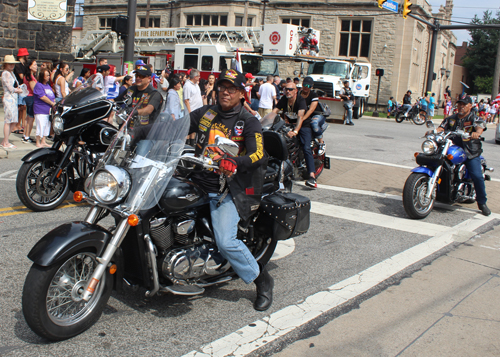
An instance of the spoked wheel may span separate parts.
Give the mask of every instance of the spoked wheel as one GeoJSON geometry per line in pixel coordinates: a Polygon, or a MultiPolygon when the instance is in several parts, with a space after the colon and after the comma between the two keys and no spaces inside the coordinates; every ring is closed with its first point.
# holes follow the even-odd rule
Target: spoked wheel
{"type": "Polygon", "coordinates": [[[324,158],[325,160],[324,153],[322,156],[315,158],[314,162],[315,164],[315,178],[318,179],[324,169],[324,158]]]}
{"type": "Polygon", "coordinates": [[[28,163],[23,163],[16,178],[16,190],[19,198],[24,205],[30,209],[37,212],[50,210],[55,208],[63,202],[69,191],[68,174],[64,171],[51,185],[50,179],[56,168],[55,162],[47,160],[47,158],[40,158],[39,160],[28,163]]]}
{"type": "Polygon", "coordinates": [[[397,123],[401,123],[404,119],[404,116],[402,112],[397,112],[399,113],[396,113],[395,119],[397,123]]]}
{"type": "Polygon", "coordinates": [[[429,215],[433,208],[435,201],[435,189],[434,191],[429,199],[426,198],[429,176],[421,173],[412,173],[406,181],[403,192],[403,202],[404,208],[409,217],[415,219],[422,219],[429,215]]]}
{"type": "Polygon", "coordinates": [[[258,262],[264,266],[268,263],[275,251],[277,244],[277,240],[268,237],[263,239],[252,248],[252,253],[258,262]]]}
{"type": "Polygon", "coordinates": [[[49,267],[43,267],[33,264],[27,276],[23,290],[22,303],[24,316],[31,329],[40,336],[54,341],[67,339],[81,333],[91,327],[99,318],[111,294],[112,286],[110,277],[105,274],[97,286],[94,293],[89,301],[85,302],[82,297],[86,285],[98,264],[94,253],[88,252],[82,252],[72,256],[67,260],[49,267]]]}
{"type": "Polygon", "coordinates": [[[423,125],[426,121],[426,114],[422,113],[420,113],[412,116],[412,118],[413,122],[417,125],[423,125]]]}

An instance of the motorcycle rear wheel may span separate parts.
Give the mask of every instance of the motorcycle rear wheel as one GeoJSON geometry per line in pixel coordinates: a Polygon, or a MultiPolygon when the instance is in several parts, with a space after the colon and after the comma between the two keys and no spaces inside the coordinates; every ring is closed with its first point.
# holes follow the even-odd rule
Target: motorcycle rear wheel
{"type": "Polygon", "coordinates": [[[435,193],[434,191],[429,200],[425,200],[425,193],[426,195],[429,176],[422,173],[412,173],[405,182],[403,193],[403,204],[405,211],[410,218],[415,219],[422,219],[428,216],[432,210],[435,202],[435,193]]]}
{"type": "Polygon", "coordinates": [[[68,194],[69,190],[69,184],[68,175],[65,171],[56,179],[53,187],[49,186],[48,182],[56,167],[55,162],[49,161],[46,157],[42,157],[37,160],[27,163],[23,163],[18,173],[16,180],[16,188],[17,194],[22,203],[28,208],[36,212],[48,211],[56,208],[62,203],[68,194]]]}
{"type": "Polygon", "coordinates": [[[97,265],[96,256],[91,252],[79,252],[60,262],[48,267],[44,267],[33,264],[26,278],[23,290],[22,303],[24,317],[29,326],[36,334],[49,340],[56,341],[64,340],[75,336],[85,331],[97,322],[112,292],[112,277],[106,273],[96,288],[90,300],[86,302],[81,298],[87,282],[91,277],[97,265]]]}
{"type": "Polygon", "coordinates": [[[398,112],[395,117],[395,119],[397,123],[401,123],[404,119],[404,114],[403,116],[402,112],[398,112]]]}

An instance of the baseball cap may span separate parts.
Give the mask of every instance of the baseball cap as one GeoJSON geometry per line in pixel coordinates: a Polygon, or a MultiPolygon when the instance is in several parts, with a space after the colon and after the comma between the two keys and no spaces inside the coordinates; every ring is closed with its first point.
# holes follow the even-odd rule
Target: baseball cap
{"type": "Polygon", "coordinates": [[[135,66],[144,66],[146,65],[142,59],[140,59],[135,62],[135,66]]]}
{"type": "Polygon", "coordinates": [[[250,79],[254,79],[255,77],[250,73],[246,73],[245,76],[245,78],[250,79]]]}
{"type": "Polygon", "coordinates": [[[110,70],[112,68],[108,65],[104,65],[97,67],[97,72],[102,73],[102,72],[110,70]]]}
{"type": "Polygon", "coordinates": [[[153,74],[152,73],[151,70],[147,67],[143,67],[145,68],[138,69],[134,71],[134,73],[149,77],[153,74]]]}
{"type": "Polygon", "coordinates": [[[228,69],[221,73],[217,82],[217,86],[218,85],[223,81],[228,81],[233,84],[234,84],[234,86],[240,89],[245,89],[246,78],[243,74],[233,69],[228,69]]]}
{"type": "Polygon", "coordinates": [[[305,88],[306,86],[310,88],[311,87],[314,85],[314,81],[313,78],[308,76],[309,77],[305,77],[302,84],[305,88]]]}
{"type": "Polygon", "coordinates": [[[472,98],[466,94],[464,94],[459,98],[460,99],[456,101],[458,102],[456,103],[461,102],[465,104],[473,104],[472,98]]]}

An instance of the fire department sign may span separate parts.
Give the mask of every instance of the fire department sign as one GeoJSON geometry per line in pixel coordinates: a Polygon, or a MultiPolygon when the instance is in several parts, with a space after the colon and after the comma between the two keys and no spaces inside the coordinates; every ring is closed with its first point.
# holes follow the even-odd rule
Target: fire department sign
{"type": "Polygon", "coordinates": [[[28,5],[28,20],[35,21],[47,21],[62,22],[66,22],[67,6],[67,0],[29,0],[28,5]]]}
{"type": "Polygon", "coordinates": [[[281,38],[280,34],[276,31],[272,32],[269,39],[272,44],[275,45],[279,43],[281,39],[281,38]]]}

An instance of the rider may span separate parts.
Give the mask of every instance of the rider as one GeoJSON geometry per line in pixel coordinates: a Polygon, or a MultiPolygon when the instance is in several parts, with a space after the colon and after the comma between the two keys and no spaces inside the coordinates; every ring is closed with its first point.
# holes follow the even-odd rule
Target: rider
{"type": "MultiPolygon", "coordinates": [[[[219,164],[219,170],[223,175],[205,171],[191,175],[191,180],[195,182],[207,192],[210,198],[210,209],[216,242],[222,256],[227,259],[238,276],[247,284],[253,281],[256,285],[257,297],[254,303],[254,308],[259,311],[267,310],[271,305],[274,282],[264,266],[259,265],[245,244],[237,238],[237,234],[240,218],[243,226],[259,207],[262,193],[263,180],[267,159],[264,153],[262,130],[260,122],[243,107],[246,79],[243,74],[232,69],[222,72],[216,85],[218,89],[218,105],[212,106],[206,105],[190,113],[191,124],[189,133],[197,133],[197,139],[195,148],[196,154],[203,154],[207,145],[214,143],[216,135],[231,139],[240,146],[240,157],[223,157],[219,164]]],[[[210,156],[216,158],[217,152],[211,152],[210,156]]]]}
{"type": "Polygon", "coordinates": [[[411,94],[412,94],[411,90],[408,90],[403,99],[403,105],[402,107],[407,110],[406,111],[404,115],[407,116],[412,107],[411,102],[411,94]]]}
{"type": "Polygon", "coordinates": [[[310,124],[312,131],[314,137],[318,140],[319,144],[318,155],[323,155],[326,149],[326,145],[323,139],[323,129],[326,120],[324,116],[320,114],[314,115],[319,103],[319,96],[315,91],[311,89],[314,84],[313,78],[308,76],[304,78],[300,95],[305,99],[308,109],[303,118],[304,121],[311,117],[311,122],[310,124]]]}
{"type": "Polygon", "coordinates": [[[483,215],[488,216],[491,212],[486,204],[487,199],[486,194],[484,179],[482,171],[480,155],[482,152],[482,145],[479,138],[486,128],[484,121],[477,117],[471,110],[473,101],[468,95],[463,94],[457,102],[458,113],[444,119],[440,126],[437,128],[437,132],[461,130],[470,133],[470,138],[466,138],[457,137],[453,140],[455,144],[463,148],[467,156],[465,163],[466,167],[472,178],[475,187],[477,204],[483,215]]]}
{"type": "Polygon", "coordinates": [[[285,121],[294,125],[294,130],[287,133],[287,135],[291,138],[298,135],[302,150],[303,150],[309,177],[305,183],[308,186],[312,188],[317,188],[317,185],[315,175],[315,168],[313,155],[310,144],[313,138],[313,132],[311,129],[311,118],[304,119],[304,115],[307,108],[306,101],[302,95],[297,96],[297,88],[294,82],[285,83],[284,94],[276,106],[273,110],[273,113],[277,114],[280,110],[284,112],[285,121]]]}

